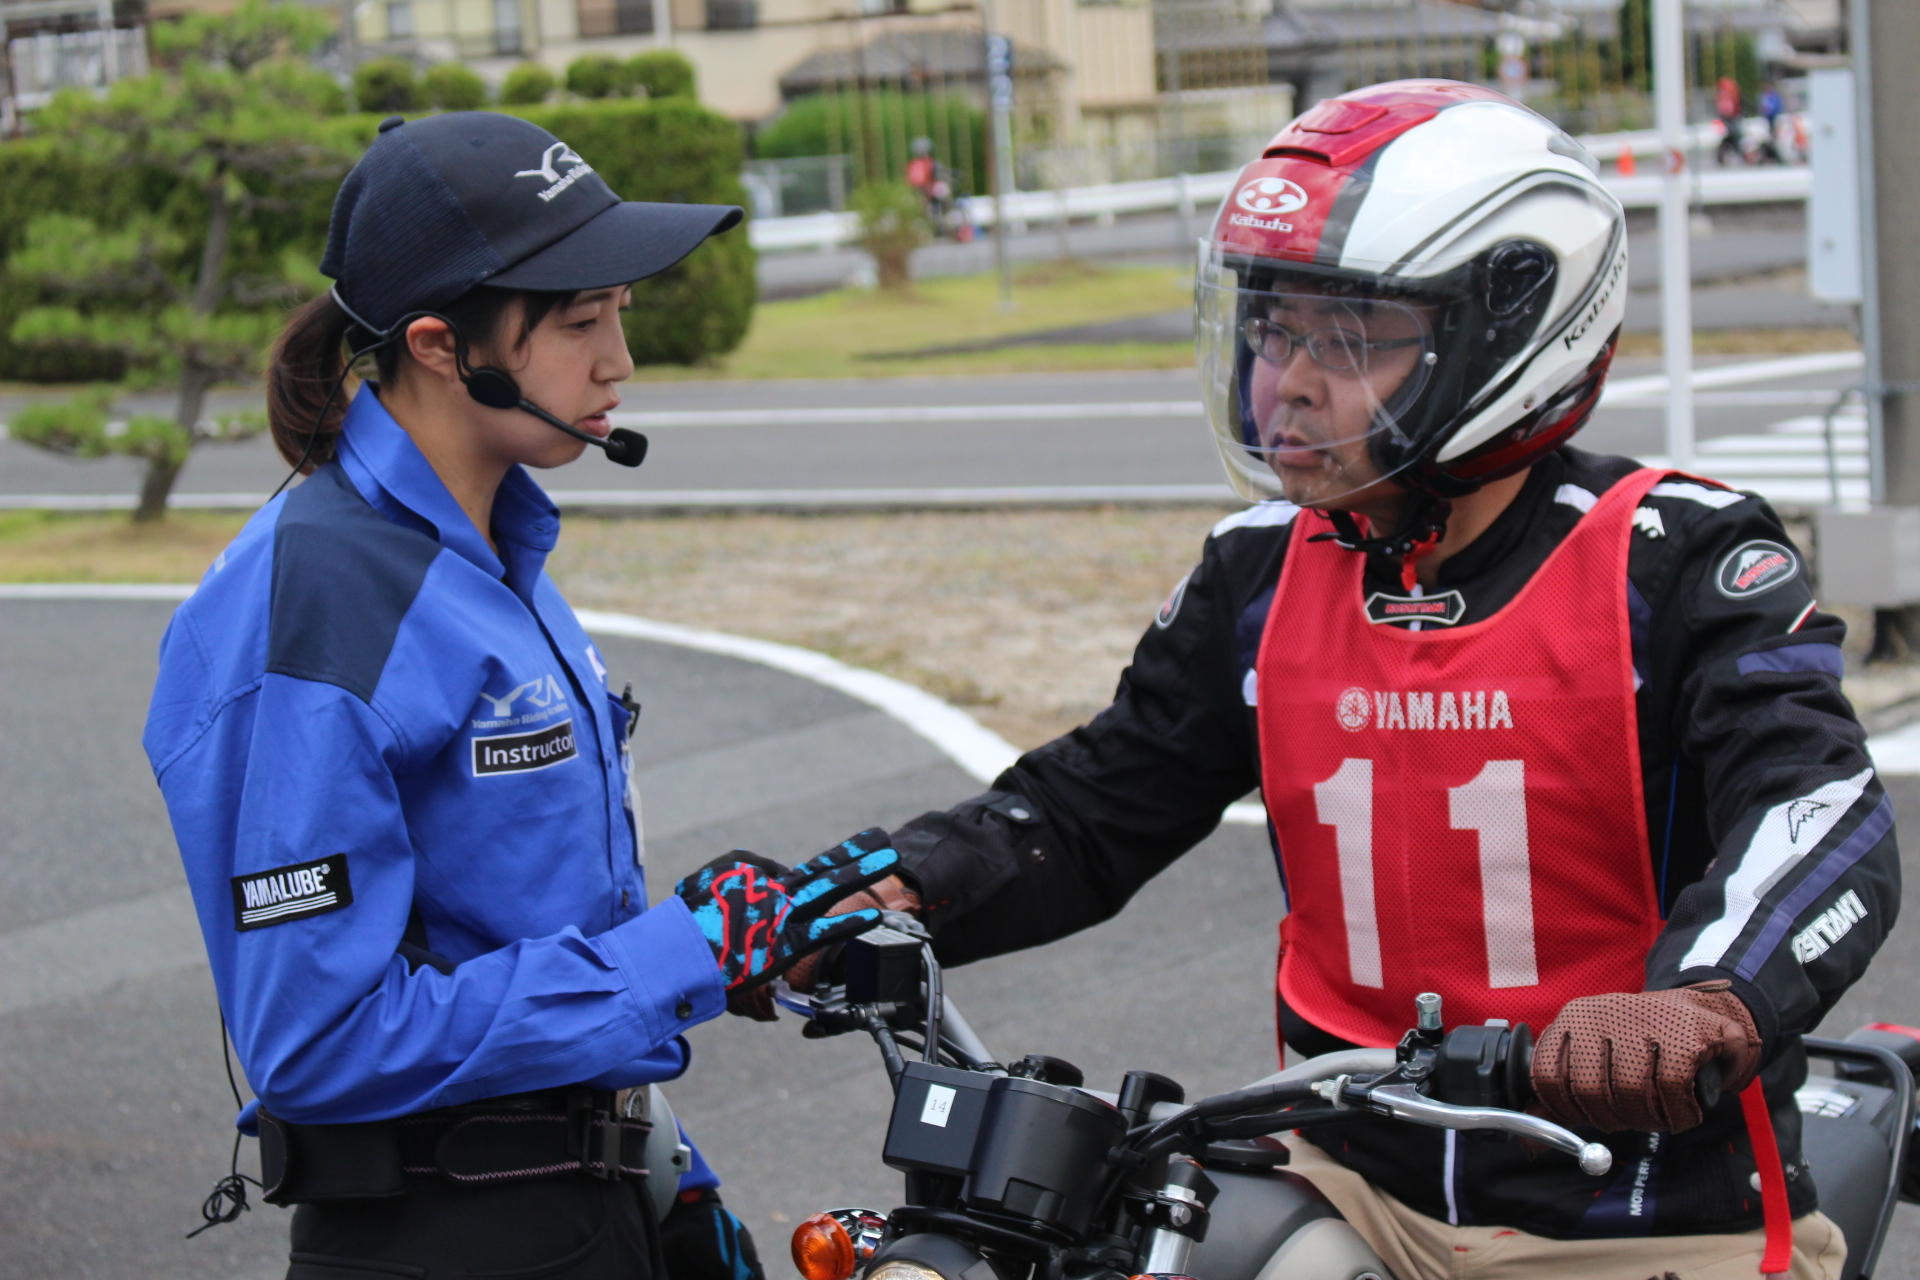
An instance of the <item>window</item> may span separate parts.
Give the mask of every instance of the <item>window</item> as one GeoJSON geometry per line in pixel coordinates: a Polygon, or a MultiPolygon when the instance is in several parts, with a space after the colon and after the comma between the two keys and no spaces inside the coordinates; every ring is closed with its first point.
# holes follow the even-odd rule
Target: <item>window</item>
{"type": "Polygon", "coordinates": [[[614,23],[616,31],[621,34],[650,34],[655,30],[654,17],[654,0],[614,0],[614,23]]]}
{"type": "Polygon", "coordinates": [[[710,30],[747,29],[758,25],[757,0],[706,0],[706,27],[710,30]]]}
{"type": "Polygon", "coordinates": [[[386,7],[387,33],[389,39],[401,39],[410,38],[415,34],[411,4],[410,0],[390,0],[386,7]]]}
{"type": "Polygon", "coordinates": [[[510,56],[519,54],[523,51],[520,0],[494,0],[493,8],[494,24],[493,53],[500,56],[510,56]]]}

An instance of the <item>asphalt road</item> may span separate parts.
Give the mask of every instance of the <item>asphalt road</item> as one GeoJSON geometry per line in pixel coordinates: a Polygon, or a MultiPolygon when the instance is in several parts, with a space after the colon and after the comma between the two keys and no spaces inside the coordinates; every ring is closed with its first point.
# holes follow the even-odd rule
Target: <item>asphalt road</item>
{"type": "MultiPolygon", "coordinates": [[[[803,500],[925,500],[929,490],[1098,490],[1142,486],[1227,496],[1218,459],[1206,441],[1195,372],[1176,370],[967,378],[641,384],[629,387],[615,421],[648,433],[652,446],[646,465],[634,472],[591,458],[539,477],[561,500],[618,506],[666,503],[757,505],[794,497],[803,500]]],[[[1791,377],[1757,377],[1696,392],[1696,433],[1701,440],[1753,432],[1786,418],[1817,413],[1859,374],[1850,370],[1791,377]]],[[[0,438],[0,505],[65,500],[129,501],[138,488],[139,464],[121,457],[82,462],[0,438]]],[[[285,467],[264,438],[236,445],[203,447],[193,454],[175,489],[178,502],[210,495],[230,506],[257,506],[285,475],[285,467]]],[[[1665,408],[1658,396],[1617,394],[1628,381],[1658,373],[1658,361],[1621,360],[1607,398],[1579,441],[1587,448],[1645,456],[1665,451],[1665,408]]],[[[1718,358],[1699,362],[1702,372],[1730,363],[1718,358]]]]}
{"type": "MultiPolygon", "coordinates": [[[[0,811],[0,1273],[23,1280],[206,1277],[264,1280],[283,1268],[284,1214],[266,1206],[190,1242],[199,1199],[227,1166],[230,1116],[210,989],[161,805],[137,742],[167,604],[0,601],[0,658],[12,711],[0,755],[8,796],[0,811]]],[[[1080,1063],[1092,1084],[1112,1086],[1127,1067],[1160,1070],[1198,1092],[1222,1090],[1271,1069],[1271,931],[1282,904],[1260,830],[1226,827],[1153,885],[1115,922],[1040,952],[954,971],[948,986],[990,1046],[1006,1057],[1042,1051],[1080,1063]]],[[[686,870],[735,843],[793,859],[869,823],[890,823],[974,791],[975,783],[898,723],[834,691],[748,663],[661,645],[602,638],[615,679],[634,678],[647,709],[637,740],[655,894],[686,870]]],[[[853,1203],[891,1207],[900,1184],[877,1160],[888,1096],[877,1056],[865,1041],[802,1042],[792,1018],[772,1027],[726,1018],[695,1030],[696,1069],[671,1090],[676,1107],[727,1179],[729,1199],[754,1227],[777,1277],[791,1225],[821,1207],[853,1203]]],[[[1876,966],[1828,1021],[1837,1032],[1872,1018],[1919,1022],[1920,934],[1896,934],[1876,966]]],[[[1920,1225],[1906,1208],[1883,1276],[1920,1274],[1920,1225]]],[[[1920,782],[1888,780],[1901,819],[1920,820],[1920,782]]]]}

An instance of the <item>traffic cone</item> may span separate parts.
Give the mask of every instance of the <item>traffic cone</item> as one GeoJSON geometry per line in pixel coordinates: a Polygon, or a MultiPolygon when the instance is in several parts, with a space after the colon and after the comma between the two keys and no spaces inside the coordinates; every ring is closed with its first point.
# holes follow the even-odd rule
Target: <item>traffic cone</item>
{"type": "Polygon", "coordinates": [[[1620,154],[1617,161],[1617,171],[1620,177],[1631,177],[1635,175],[1637,164],[1635,154],[1630,150],[1623,150],[1620,154]]]}

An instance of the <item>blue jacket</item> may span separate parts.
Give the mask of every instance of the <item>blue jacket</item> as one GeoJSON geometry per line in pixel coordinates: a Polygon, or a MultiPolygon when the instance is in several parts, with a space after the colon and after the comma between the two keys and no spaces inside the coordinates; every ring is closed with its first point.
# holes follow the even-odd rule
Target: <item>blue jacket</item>
{"type": "Polygon", "coordinates": [[[359,1122],[572,1082],[612,1088],[676,1077],[688,1063],[683,1030],[723,1010],[723,982],[709,946],[677,897],[649,909],[627,796],[629,711],[609,692],[602,660],[542,567],[558,533],[557,510],[521,468],[509,473],[493,508],[497,556],[369,387],[350,404],[337,459],[253,517],[174,616],[163,642],[144,743],[170,812],[231,1037],[256,1094],[277,1117],[304,1123],[359,1122]]]}

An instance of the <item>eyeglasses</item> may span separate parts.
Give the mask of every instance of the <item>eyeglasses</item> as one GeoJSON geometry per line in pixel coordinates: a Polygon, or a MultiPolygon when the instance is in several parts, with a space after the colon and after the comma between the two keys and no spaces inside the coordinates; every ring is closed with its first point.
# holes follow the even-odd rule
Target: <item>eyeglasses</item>
{"type": "Polygon", "coordinates": [[[1250,350],[1268,363],[1279,365],[1289,360],[1297,349],[1304,347],[1310,359],[1321,368],[1333,372],[1348,373],[1365,371],[1372,353],[1396,350],[1425,343],[1424,335],[1368,341],[1344,329],[1327,327],[1300,334],[1266,317],[1251,316],[1243,324],[1243,336],[1250,350]]]}

